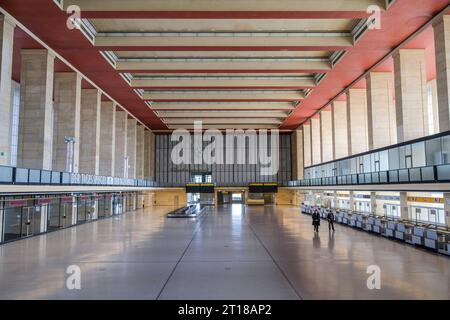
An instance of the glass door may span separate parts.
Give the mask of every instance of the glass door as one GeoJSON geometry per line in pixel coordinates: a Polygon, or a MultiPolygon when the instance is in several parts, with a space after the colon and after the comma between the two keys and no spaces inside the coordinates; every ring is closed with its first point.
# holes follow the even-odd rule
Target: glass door
{"type": "Polygon", "coordinates": [[[79,197],[77,203],[77,224],[81,224],[86,222],[87,221],[87,217],[86,210],[87,212],[86,205],[86,198],[84,197],[79,197]]]}
{"type": "Polygon", "coordinates": [[[42,210],[42,207],[38,206],[34,206],[32,207],[25,207],[22,209],[21,228],[21,237],[29,237],[35,234],[40,234],[40,218],[42,210]]]}
{"type": "Polygon", "coordinates": [[[66,228],[72,226],[73,224],[73,205],[74,207],[73,197],[66,197],[61,199],[61,224],[62,228],[66,228]]]}
{"type": "Polygon", "coordinates": [[[123,213],[123,196],[121,195],[114,195],[113,198],[113,214],[115,215],[119,215],[123,213]]]}
{"type": "Polygon", "coordinates": [[[4,241],[6,242],[21,238],[22,234],[21,230],[22,220],[22,207],[7,207],[4,211],[4,241]]]}
{"type": "Polygon", "coordinates": [[[62,221],[61,216],[60,203],[59,199],[52,199],[52,200],[47,206],[47,227],[48,231],[51,231],[59,229],[62,227],[62,221]]]}
{"type": "Polygon", "coordinates": [[[97,210],[98,218],[101,219],[105,218],[107,215],[106,207],[107,197],[101,196],[97,196],[97,210]]]}

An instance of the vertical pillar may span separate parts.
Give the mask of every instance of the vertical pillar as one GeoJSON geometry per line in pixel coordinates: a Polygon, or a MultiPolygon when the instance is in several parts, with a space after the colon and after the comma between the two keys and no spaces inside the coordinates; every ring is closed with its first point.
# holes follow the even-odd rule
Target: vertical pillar
{"type": "Polygon", "coordinates": [[[396,101],[396,112],[397,132],[398,142],[402,142],[423,137],[428,135],[428,106],[427,102],[425,50],[421,49],[402,49],[394,54],[395,83],[396,101]]]}
{"type": "MultiPolygon", "coordinates": [[[[439,107],[438,98],[437,79],[432,79],[434,80],[430,80],[427,84],[427,90],[431,90],[431,94],[432,114],[433,117],[432,122],[432,128],[429,128],[429,133],[432,134],[436,134],[440,132],[439,107]]],[[[430,103],[430,101],[427,102],[430,103]]]]}
{"type": "Polygon", "coordinates": [[[400,209],[401,219],[404,220],[411,220],[410,217],[408,206],[408,199],[407,192],[400,192],[400,209]]]}
{"type": "Polygon", "coordinates": [[[321,141],[321,134],[320,117],[316,117],[311,119],[311,128],[312,150],[312,161],[313,165],[319,164],[322,162],[321,141]]]}
{"type": "Polygon", "coordinates": [[[334,101],[332,108],[332,116],[333,136],[332,134],[333,142],[333,158],[338,159],[347,157],[349,149],[348,142],[347,107],[346,101],[334,101]]]}
{"type": "Polygon", "coordinates": [[[68,161],[72,161],[72,172],[79,172],[80,134],[80,118],[81,96],[81,86],[82,78],[80,74],[73,72],[59,72],[55,73],[54,100],[54,104],[53,108],[54,112],[53,139],[53,170],[60,171],[65,171],[69,170],[68,166],[68,161]],[[73,139],[73,155],[68,154],[67,141],[73,139]],[[73,159],[68,159],[69,155],[73,159]]]}
{"type": "Polygon", "coordinates": [[[444,198],[444,212],[446,219],[446,224],[448,228],[450,225],[450,193],[445,193],[443,194],[444,198]]]}
{"type": "Polygon", "coordinates": [[[145,141],[145,129],[142,125],[138,125],[137,127],[136,148],[136,178],[139,179],[144,179],[144,155],[145,149],[144,151],[145,141]]]}
{"type": "Polygon", "coordinates": [[[116,110],[116,116],[115,139],[115,155],[114,160],[115,168],[114,173],[116,177],[120,177],[125,178],[125,159],[127,152],[127,120],[128,116],[126,112],[122,111],[116,110]]]}
{"type": "Polygon", "coordinates": [[[292,134],[292,166],[293,180],[299,180],[303,179],[304,175],[304,170],[303,147],[303,133],[302,129],[298,129],[300,130],[295,130],[292,134]]]}
{"type": "Polygon", "coordinates": [[[105,101],[101,103],[100,130],[100,156],[99,175],[104,176],[115,176],[115,156],[115,144],[116,112],[116,103],[109,101],[105,101]]]}
{"type": "Polygon", "coordinates": [[[347,96],[347,117],[349,149],[349,155],[352,155],[368,151],[368,147],[367,108],[367,94],[365,89],[349,89],[347,96]]]}
{"type": "Polygon", "coordinates": [[[376,192],[371,192],[370,195],[370,203],[371,213],[375,215],[377,214],[377,207],[376,196],[376,192]]]}
{"type": "Polygon", "coordinates": [[[320,120],[321,120],[320,126],[321,126],[322,153],[322,162],[327,162],[333,160],[333,141],[332,118],[332,112],[327,110],[321,112],[320,120]]]}
{"type": "Polygon", "coordinates": [[[145,140],[144,151],[144,168],[145,174],[144,172],[145,179],[152,180],[156,179],[155,178],[155,174],[154,170],[155,164],[155,137],[153,133],[149,130],[145,130],[144,136],[145,140]]]}
{"type": "Polygon", "coordinates": [[[0,94],[0,117],[1,121],[0,128],[0,165],[11,166],[11,136],[12,102],[11,98],[12,94],[12,76],[13,54],[13,48],[15,24],[6,17],[0,14],[0,94]]]}
{"type": "Polygon", "coordinates": [[[22,50],[21,59],[21,98],[19,135],[18,158],[18,167],[34,169],[39,169],[50,170],[52,165],[52,117],[53,101],[54,75],[54,64],[55,56],[47,50],[22,50]]]}
{"type": "Polygon", "coordinates": [[[351,191],[349,193],[349,208],[352,212],[353,211],[355,210],[354,199],[354,193],[355,192],[351,191]]]}
{"type": "Polygon", "coordinates": [[[450,130],[450,15],[444,15],[433,24],[434,29],[435,45],[436,61],[437,83],[439,118],[439,128],[440,132],[444,132],[450,130]]]}
{"type": "Polygon", "coordinates": [[[309,121],[303,125],[303,138],[304,144],[303,142],[304,148],[304,167],[308,167],[312,165],[312,142],[311,135],[312,137],[311,130],[311,122],[309,121]]]}
{"type": "Polygon", "coordinates": [[[131,179],[135,179],[136,177],[136,153],[137,121],[134,119],[128,119],[127,122],[127,145],[128,167],[128,178],[131,179]]]}
{"type": "Polygon", "coordinates": [[[101,92],[96,89],[82,89],[81,104],[80,149],[80,172],[82,173],[99,175],[100,144],[100,132],[101,110],[101,92]]]}
{"type": "Polygon", "coordinates": [[[367,84],[367,106],[368,128],[368,141],[370,150],[376,149],[394,144],[396,143],[396,127],[395,132],[391,124],[394,119],[395,122],[395,109],[393,89],[393,76],[391,72],[370,72],[366,78],[367,84]]]}

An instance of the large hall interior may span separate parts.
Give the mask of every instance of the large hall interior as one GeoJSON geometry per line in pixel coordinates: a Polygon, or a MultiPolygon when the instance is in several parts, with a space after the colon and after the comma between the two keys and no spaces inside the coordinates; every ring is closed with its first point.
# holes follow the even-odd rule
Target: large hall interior
{"type": "Polygon", "coordinates": [[[450,0],[53,0],[0,0],[0,300],[450,300],[450,0]]]}

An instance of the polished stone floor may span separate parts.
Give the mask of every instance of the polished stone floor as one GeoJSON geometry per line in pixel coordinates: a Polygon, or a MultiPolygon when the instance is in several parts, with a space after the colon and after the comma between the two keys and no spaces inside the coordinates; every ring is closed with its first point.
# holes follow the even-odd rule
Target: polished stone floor
{"type": "Polygon", "coordinates": [[[450,259],[445,257],[338,225],[335,234],[330,234],[324,224],[318,236],[314,236],[310,218],[300,214],[297,207],[245,207],[236,205],[211,210],[199,220],[167,219],[164,214],[171,208],[153,208],[21,241],[0,246],[0,299],[380,299],[450,299],[450,259]],[[69,266],[79,266],[81,273],[81,290],[68,290],[66,284],[68,277],[66,271],[69,266]],[[381,290],[369,290],[367,286],[367,268],[374,265],[381,269],[381,290]]]}

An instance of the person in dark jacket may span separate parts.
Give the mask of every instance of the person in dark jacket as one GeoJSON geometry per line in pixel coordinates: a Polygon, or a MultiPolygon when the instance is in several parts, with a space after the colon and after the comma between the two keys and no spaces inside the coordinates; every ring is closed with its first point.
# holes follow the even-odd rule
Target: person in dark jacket
{"type": "Polygon", "coordinates": [[[314,232],[319,232],[320,221],[321,219],[320,215],[318,210],[315,210],[312,216],[313,221],[312,224],[314,227],[314,232]]]}
{"type": "Polygon", "coordinates": [[[327,215],[327,219],[329,228],[329,231],[335,231],[334,222],[334,215],[331,210],[329,210],[327,215]]]}

